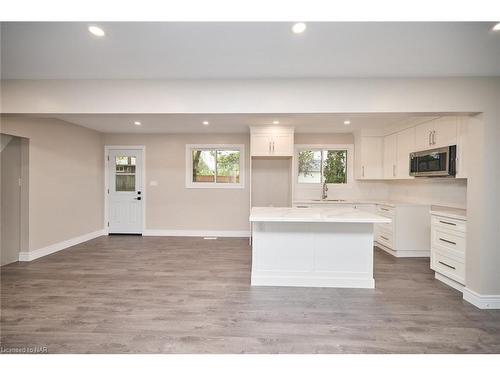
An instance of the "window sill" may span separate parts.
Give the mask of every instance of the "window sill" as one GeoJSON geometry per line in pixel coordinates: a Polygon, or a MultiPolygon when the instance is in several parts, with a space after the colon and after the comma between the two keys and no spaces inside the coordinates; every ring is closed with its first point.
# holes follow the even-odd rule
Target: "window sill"
{"type": "Polygon", "coordinates": [[[225,184],[219,183],[221,184],[211,183],[188,183],[190,184],[186,184],[186,188],[191,189],[244,189],[245,186],[242,184],[225,184]]]}

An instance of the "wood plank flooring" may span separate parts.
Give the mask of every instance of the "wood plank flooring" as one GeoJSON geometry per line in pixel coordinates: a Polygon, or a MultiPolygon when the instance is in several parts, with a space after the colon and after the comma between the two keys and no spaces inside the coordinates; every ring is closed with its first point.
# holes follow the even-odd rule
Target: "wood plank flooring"
{"type": "Polygon", "coordinates": [[[480,310],[462,300],[461,294],[434,279],[426,258],[397,259],[377,249],[375,253],[375,271],[376,289],[291,288],[287,287],[250,287],[251,252],[247,239],[204,240],[199,238],[112,236],[99,238],[29,263],[15,263],[1,268],[1,347],[8,348],[26,346],[46,346],[49,353],[500,353],[500,310],[480,310]]]}

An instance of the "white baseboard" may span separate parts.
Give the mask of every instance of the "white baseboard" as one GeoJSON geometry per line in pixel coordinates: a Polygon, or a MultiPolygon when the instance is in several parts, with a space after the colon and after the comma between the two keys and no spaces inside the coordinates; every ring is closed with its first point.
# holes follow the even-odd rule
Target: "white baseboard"
{"type": "Polygon", "coordinates": [[[57,243],[38,249],[31,251],[19,252],[19,261],[31,261],[39,258],[59,251],[67,248],[90,240],[104,235],[106,234],[106,231],[104,229],[89,233],[57,243]]]}
{"type": "Polygon", "coordinates": [[[481,309],[500,309],[500,295],[482,295],[475,292],[467,288],[463,288],[463,299],[468,302],[481,309]]]}
{"type": "Polygon", "coordinates": [[[461,292],[463,292],[465,286],[449,278],[448,277],[437,272],[435,272],[435,279],[440,281],[449,286],[461,292]]]}
{"type": "Polygon", "coordinates": [[[373,278],[361,279],[334,277],[311,277],[289,276],[266,276],[252,275],[251,280],[251,286],[274,286],[297,287],[324,287],[347,288],[366,288],[373,289],[375,286],[375,281],[373,278]]]}
{"type": "Polygon", "coordinates": [[[147,229],[143,231],[143,236],[168,236],[191,237],[246,237],[246,238],[250,237],[250,231],[228,231],[206,230],[174,230],[152,229],[147,229]]]}
{"type": "Polygon", "coordinates": [[[404,258],[413,257],[425,257],[429,258],[430,256],[430,250],[394,250],[387,247],[375,241],[374,246],[375,246],[388,253],[396,257],[404,258]]]}

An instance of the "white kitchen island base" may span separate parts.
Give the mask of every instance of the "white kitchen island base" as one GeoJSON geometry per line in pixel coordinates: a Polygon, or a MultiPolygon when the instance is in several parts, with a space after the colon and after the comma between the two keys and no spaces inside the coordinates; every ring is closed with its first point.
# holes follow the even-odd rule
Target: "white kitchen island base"
{"type": "Polygon", "coordinates": [[[373,223],[345,222],[259,222],[254,221],[252,225],[252,265],[251,284],[257,286],[333,287],[358,288],[374,288],[375,284],[373,276],[373,223]]]}

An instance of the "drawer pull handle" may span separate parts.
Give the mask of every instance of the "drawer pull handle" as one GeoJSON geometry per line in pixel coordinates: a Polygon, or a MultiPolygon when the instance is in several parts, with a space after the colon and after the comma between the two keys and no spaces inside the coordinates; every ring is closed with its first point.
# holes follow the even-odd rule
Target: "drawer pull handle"
{"type": "Polygon", "coordinates": [[[456,269],[456,268],[445,263],[441,261],[439,261],[437,262],[445,266],[454,270],[456,269]]]}
{"type": "Polygon", "coordinates": [[[380,208],[382,209],[380,210],[389,211],[389,209],[384,208],[380,208]]]}
{"type": "Polygon", "coordinates": [[[454,223],[453,223],[440,220],[439,222],[445,224],[455,226],[458,224],[454,223]]]}
{"type": "Polygon", "coordinates": [[[439,240],[453,245],[456,245],[456,243],[452,241],[447,240],[442,238],[439,238],[439,240]]]}
{"type": "Polygon", "coordinates": [[[389,239],[388,238],[384,236],[380,236],[381,238],[387,241],[389,241],[389,239]]]}

